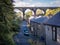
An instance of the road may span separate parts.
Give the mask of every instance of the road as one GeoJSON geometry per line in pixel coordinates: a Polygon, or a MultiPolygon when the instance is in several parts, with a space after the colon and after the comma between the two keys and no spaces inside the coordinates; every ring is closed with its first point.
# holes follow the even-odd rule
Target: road
{"type": "Polygon", "coordinates": [[[30,45],[30,42],[29,44],[28,39],[32,38],[29,36],[25,36],[24,34],[24,30],[26,27],[28,31],[27,24],[27,22],[25,21],[23,21],[20,28],[21,28],[19,33],[18,34],[14,36],[14,40],[16,44],[17,45],[30,45]]]}

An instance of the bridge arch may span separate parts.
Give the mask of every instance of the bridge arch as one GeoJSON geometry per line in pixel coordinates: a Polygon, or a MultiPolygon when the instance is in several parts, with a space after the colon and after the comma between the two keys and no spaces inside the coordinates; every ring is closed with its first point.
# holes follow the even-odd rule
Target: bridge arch
{"type": "Polygon", "coordinates": [[[36,14],[37,16],[42,15],[45,13],[43,10],[38,8],[37,10],[36,8],[36,14]]]}
{"type": "Polygon", "coordinates": [[[44,12],[45,13],[46,13],[46,9],[51,8],[49,9],[54,9],[58,7],[14,7],[17,9],[21,10],[23,13],[23,18],[24,20],[25,11],[26,9],[30,9],[34,12],[34,16],[36,16],[36,10],[39,9],[43,10],[44,12]]]}

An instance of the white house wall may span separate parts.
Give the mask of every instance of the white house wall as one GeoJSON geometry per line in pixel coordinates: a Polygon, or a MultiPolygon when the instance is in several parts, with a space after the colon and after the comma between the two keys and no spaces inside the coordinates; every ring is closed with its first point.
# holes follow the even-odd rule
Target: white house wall
{"type": "Polygon", "coordinates": [[[45,33],[44,26],[42,24],[32,23],[31,22],[31,27],[32,35],[37,35],[39,37],[43,36],[44,37],[45,37],[45,33]]]}
{"type": "Polygon", "coordinates": [[[52,28],[49,26],[45,26],[46,36],[46,45],[50,45],[50,44],[52,40],[52,28]]]}
{"type": "Polygon", "coordinates": [[[57,28],[57,42],[60,43],[60,28],[57,28]]]}
{"type": "Polygon", "coordinates": [[[51,26],[45,26],[46,36],[46,45],[60,45],[60,28],[57,29],[57,41],[52,40],[52,30],[51,26]]]}

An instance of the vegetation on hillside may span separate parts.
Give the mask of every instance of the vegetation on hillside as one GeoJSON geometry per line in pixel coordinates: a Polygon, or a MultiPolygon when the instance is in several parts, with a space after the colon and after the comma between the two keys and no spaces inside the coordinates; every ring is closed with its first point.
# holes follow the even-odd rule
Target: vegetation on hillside
{"type": "Polygon", "coordinates": [[[55,8],[57,9],[47,9],[46,12],[45,16],[50,16],[51,15],[52,16],[56,14],[56,13],[60,11],[60,8],[55,8]]]}
{"type": "Polygon", "coordinates": [[[33,14],[32,10],[29,10],[29,11],[25,13],[25,19],[27,19],[28,20],[30,16],[34,15],[33,14]]]}

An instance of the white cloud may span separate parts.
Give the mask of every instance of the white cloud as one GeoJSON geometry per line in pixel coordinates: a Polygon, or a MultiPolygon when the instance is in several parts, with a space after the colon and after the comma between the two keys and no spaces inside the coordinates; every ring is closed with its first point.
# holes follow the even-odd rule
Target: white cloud
{"type": "Polygon", "coordinates": [[[16,6],[14,7],[28,7],[33,6],[31,7],[35,6],[32,4],[20,1],[21,2],[12,3],[16,6]]]}
{"type": "MultiPolygon", "coordinates": [[[[17,0],[19,1],[15,0],[17,2],[13,3],[15,4],[15,7],[42,7],[40,6],[45,7],[60,7],[60,0],[53,1],[49,3],[45,3],[39,2],[31,4],[33,3],[30,3],[24,2],[20,0],[21,1],[17,0]]],[[[33,0],[28,0],[31,1],[33,0]]]]}

